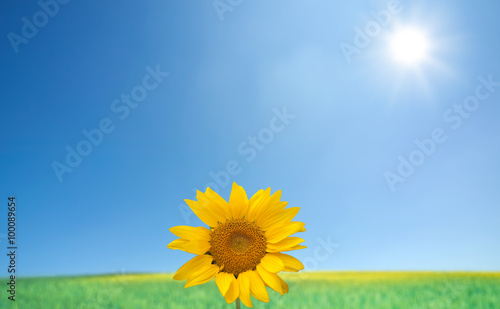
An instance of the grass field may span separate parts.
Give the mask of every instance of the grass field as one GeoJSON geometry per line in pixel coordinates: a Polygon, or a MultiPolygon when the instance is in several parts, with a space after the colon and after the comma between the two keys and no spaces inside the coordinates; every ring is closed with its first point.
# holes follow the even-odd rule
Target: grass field
{"type": "MultiPolygon", "coordinates": [[[[254,300],[254,308],[368,308],[372,309],[409,308],[421,309],[425,308],[482,309],[500,309],[500,273],[435,273],[413,272],[336,272],[304,273],[290,273],[282,274],[290,287],[290,293],[282,297],[277,293],[268,289],[271,297],[271,303],[264,303],[254,300]]],[[[17,284],[17,299],[15,303],[6,300],[6,291],[2,293],[1,308],[25,308],[29,309],[46,308],[54,309],[113,308],[187,308],[191,309],[206,308],[235,308],[235,304],[227,305],[220,294],[214,281],[204,285],[183,289],[184,282],[178,282],[171,279],[171,275],[114,275],[83,277],[29,278],[19,280],[17,284]]]]}

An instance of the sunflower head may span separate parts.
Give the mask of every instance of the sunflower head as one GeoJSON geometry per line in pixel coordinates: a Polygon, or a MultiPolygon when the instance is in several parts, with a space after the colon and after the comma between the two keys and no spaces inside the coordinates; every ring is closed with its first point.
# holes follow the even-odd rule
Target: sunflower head
{"type": "Polygon", "coordinates": [[[307,248],[301,245],[303,238],[289,236],[298,232],[305,232],[304,223],[291,221],[299,211],[299,207],[286,208],[288,202],[280,201],[281,191],[270,194],[270,189],[260,190],[249,199],[241,186],[234,182],[228,203],[208,187],[205,193],[197,191],[197,201],[185,200],[192,210],[208,227],[175,226],[169,230],[180,238],[169,243],[168,248],[182,250],[197,255],[186,263],[172,277],[177,280],[187,280],[185,288],[206,283],[215,277],[216,284],[228,304],[239,298],[247,307],[252,307],[251,295],[262,302],[270,302],[266,287],[269,287],[282,295],[288,292],[288,285],[276,274],[282,271],[296,272],[303,269],[302,263],[295,258],[281,252],[307,248]]]}

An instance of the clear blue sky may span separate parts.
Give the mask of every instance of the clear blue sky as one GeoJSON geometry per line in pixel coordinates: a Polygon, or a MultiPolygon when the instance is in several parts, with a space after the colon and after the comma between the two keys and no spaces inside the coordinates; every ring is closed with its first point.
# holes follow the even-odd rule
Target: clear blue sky
{"type": "MultiPolygon", "coordinates": [[[[454,110],[454,105],[473,104],[480,77],[500,81],[499,3],[495,1],[401,1],[400,12],[392,14],[389,22],[347,61],[341,43],[355,45],[356,28],[362,29],[375,19],[369,12],[387,10],[388,1],[357,1],[353,4],[330,1],[245,1],[219,16],[211,1],[71,1],[50,9],[52,17],[40,12],[42,8],[36,3],[2,2],[0,11],[1,47],[0,192],[5,205],[0,212],[0,245],[5,252],[7,196],[16,195],[18,228],[18,273],[25,276],[127,272],[172,272],[192,256],[165,248],[176,237],[167,230],[172,226],[203,224],[181,206],[184,198],[195,199],[194,188],[203,189],[212,179],[209,173],[231,168],[230,182],[235,181],[252,194],[261,188],[281,189],[290,206],[302,207],[297,219],[306,223],[307,233],[303,233],[308,249],[295,253],[309,269],[368,270],[500,270],[500,121],[500,86],[480,86],[479,95],[483,98],[467,112],[454,110]],[[390,34],[410,24],[426,33],[432,46],[425,61],[415,68],[396,62],[387,49],[390,34]],[[432,138],[434,130],[437,141],[422,158],[414,141],[432,138]],[[68,147],[74,150],[78,148],[87,155],[67,163],[68,147]],[[23,31],[32,38],[22,37],[24,20],[44,24],[36,33],[27,25],[23,31]],[[82,131],[94,132],[96,145],[92,146],[82,131]],[[329,240],[337,245],[329,253],[320,244],[329,240]],[[122,96],[131,94],[143,102],[124,102],[122,96]],[[404,161],[410,159],[418,164],[412,172],[404,161]],[[389,184],[387,174],[400,180],[389,184]],[[107,131],[100,137],[95,129],[107,131]],[[59,166],[59,179],[53,165],[59,166]]],[[[230,186],[221,185],[218,192],[228,199],[230,186]]],[[[3,253],[0,263],[8,263],[3,253]]]]}

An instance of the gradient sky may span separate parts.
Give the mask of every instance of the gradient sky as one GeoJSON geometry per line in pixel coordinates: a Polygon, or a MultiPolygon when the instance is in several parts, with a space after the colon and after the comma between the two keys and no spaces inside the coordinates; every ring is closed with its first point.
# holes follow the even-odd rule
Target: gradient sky
{"type": "MultiPolygon", "coordinates": [[[[8,33],[22,34],[23,16],[30,20],[42,9],[38,3],[4,1],[0,6],[1,51],[0,192],[5,204],[9,195],[16,195],[18,206],[18,271],[21,276],[108,273],[113,272],[173,272],[193,255],[165,248],[176,237],[167,230],[174,225],[203,225],[182,206],[184,199],[195,199],[195,189],[203,190],[212,180],[210,175],[237,164],[229,180],[242,185],[250,196],[260,188],[282,189],[283,200],[302,208],[296,219],[306,223],[307,232],[302,234],[308,248],[294,253],[311,270],[500,270],[500,121],[500,87],[495,87],[473,112],[461,117],[453,108],[475,93],[480,77],[500,81],[499,1],[401,1],[401,11],[348,62],[340,47],[342,43],[354,44],[355,27],[362,29],[374,18],[369,12],[387,9],[388,1],[243,1],[220,18],[211,1],[72,1],[62,5],[38,32],[14,49],[8,33]],[[427,59],[417,68],[396,63],[387,48],[390,34],[405,26],[414,26],[427,34],[432,46],[427,59]],[[384,174],[398,172],[399,161],[418,149],[414,141],[429,139],[437,128],[446,137],[403,182],[391,189],[384,174]],[[74,149],[86,138],[82,131],[98,129],[103,121],[113,127],[78,165],[58,179],[53,168],[54,161],[66,165],[67,147],[74,149]],[[142,85],[144,77],[157,68],[167,73],[135,108],[117,101],[142,85]],[[251,146],[251,137],[260,135],[268,143],[251,146]],[[285,111],[291,115],[284,122],[275,117],[285,111]],[[325,242],[335,243],[327,251],[320,245],[325,242]],[[280,129],[270,137],[269,128],[280,129]]],[[[5,252],[6,206],[0,213],[0,245],[5,252]]],[[[229,198],[230,186],[224,183],[217,189],[224,198],[229,198]]],[[[1,264],[7,265],[6,255],[2,253],[1,264]]]]}

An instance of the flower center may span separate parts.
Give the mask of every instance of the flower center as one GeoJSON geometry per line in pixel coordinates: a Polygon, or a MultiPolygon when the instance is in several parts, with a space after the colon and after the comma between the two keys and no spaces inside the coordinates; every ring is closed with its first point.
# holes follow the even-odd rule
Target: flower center
{"type": "Polygon", "coordinates": [[[266,253],[267,243],[264,233],[255,223],[249,222],[245,219],[233,219],[220,224],[210,232],[211,239],[210,242],[211,247],[209,251],[217,265],[223,267],[222,271],[236,275],[249,270],[254,270],[266,253]]]}
{"type": "Polygon", "coordinates": [[[241,235],[235,234],[230,241],[230,245],[232,249],[236,252],[242,252],[246,251],[251,244],[252,243],[252,239],[244,235],[241,235]]]}

